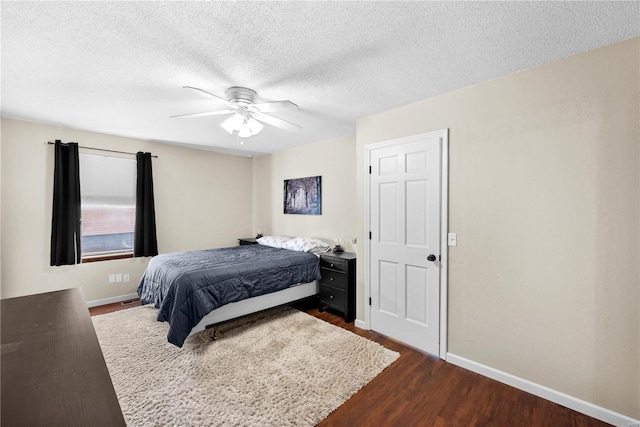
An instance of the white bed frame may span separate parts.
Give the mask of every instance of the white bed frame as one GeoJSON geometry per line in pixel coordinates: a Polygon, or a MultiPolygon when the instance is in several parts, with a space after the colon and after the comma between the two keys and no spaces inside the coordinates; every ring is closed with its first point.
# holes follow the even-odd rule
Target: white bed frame
{"type": "Polygon", "coordinates": [[[227,304],[219,308],[214,310],[204,317],[192,330],[189,336],[206,329],[209,326],[224,322],[250,314],[296,301],[318,294],[319,290],[318,280],[308,283],[295,285],[280,291],[270,293],[227,304]]]}

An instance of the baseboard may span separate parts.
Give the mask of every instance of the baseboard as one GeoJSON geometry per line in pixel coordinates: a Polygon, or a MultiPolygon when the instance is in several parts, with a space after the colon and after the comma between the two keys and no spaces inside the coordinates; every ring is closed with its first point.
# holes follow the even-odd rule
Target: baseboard
{"type": "Polygon", "coordinates": [[[624,427],[640,425],[640,421],[593,404],[577,398],[549,388],[498,370],[451,353],[447,353],[447,357],[446,361],[450,363],[527,392],[584,414],[616,426],[624,427]]]}
{"type": "Polygon", "coordinates": [[[119,302],[133,299],[138,298],[138,293],[132,293],[130,294],[123,295],[97,300],[87,301],[86,303],[88,308],[119,302]]]}
{"type": "Polygon", "coordinates": [[[359,328],[362,329],[369,330],[369,328],[367,326],[366,322],[363,321],[358,319],[355,319],[354,324],[354,326],[359,328]]]}

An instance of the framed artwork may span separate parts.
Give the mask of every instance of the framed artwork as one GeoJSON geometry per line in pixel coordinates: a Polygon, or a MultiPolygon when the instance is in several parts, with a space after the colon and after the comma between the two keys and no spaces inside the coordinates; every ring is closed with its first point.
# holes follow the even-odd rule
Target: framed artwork
{"type": "Polygon", "coordinates": [[[308,177],[284,180],[284,196],[283,200],[284,208],[284,214],[321,215],[321,176],[308,177]]]}

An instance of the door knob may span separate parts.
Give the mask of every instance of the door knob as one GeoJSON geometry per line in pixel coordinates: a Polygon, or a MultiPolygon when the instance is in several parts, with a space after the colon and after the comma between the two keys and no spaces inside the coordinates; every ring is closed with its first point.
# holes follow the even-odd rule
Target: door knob
{"type": "Polygon", "coordinates": [[[436,256],[434,254],[430,254],[429,256],[428,254],[427,260],[430,261],[436,261],[436,256]]]}

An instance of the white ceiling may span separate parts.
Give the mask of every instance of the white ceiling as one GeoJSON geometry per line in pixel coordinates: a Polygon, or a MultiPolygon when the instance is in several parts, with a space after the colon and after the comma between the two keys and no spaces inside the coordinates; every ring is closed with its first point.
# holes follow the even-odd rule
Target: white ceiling
{"type": "Polygon", "coordinates": [[[244,155],[257,155],[355,132],[355,122],[359,118],[595,48],[640,35],[640,2],[155,2],[1,2],[1,114],[5,116],[112,134],[244,155]],[[238,151],[235,139],[218,126],[227,116],[215,116],[178,120],[168,116],[224,108],[223,104],[180,87],[194,85],[224,97],[225,88],[236,85],[253,88],[264,101],[288,99],[299,105],[302,111],[272,114],[305,127],[300,133],[288,132],[266,125],[261,135],[248,139],[238,151]]]}

